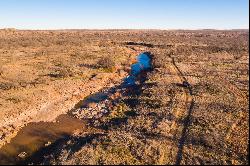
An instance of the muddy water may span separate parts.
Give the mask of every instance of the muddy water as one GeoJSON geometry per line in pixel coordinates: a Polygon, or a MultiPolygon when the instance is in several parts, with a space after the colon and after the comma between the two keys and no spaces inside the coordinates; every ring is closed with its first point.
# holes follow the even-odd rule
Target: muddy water
{"type": "MultiPolygon", "coordinates": [[[[21,162],[27,158],[32,155],[40,149],[48,146],[58,140],[73,134],[75,131],[80,130],[82,131],[85,130],[86,122],[82,120],[75,118],[71,117],[71,110],[68,114],[62,115],[57,118],[55,123],[51,122],[30,123],[18,132],[17,136],[12,139],[10,143],[7,144],[0,149],[0,165],[7,164],[16,164],[21,162]]],[[[82,107],[87,107],[91,103],[97,103],[104,100],[108,98],[108,94],[114,91],[112,88],[107,90],[102,90],[102,91],[88,96],[76,104],[73,110],[82,107]]]]}
{"type": "MultiPolygon", "coordinates": [[[[10,143],[7,144],[0,149],[0,165],[7,164],[16,164],[31,156],[40,149],[50,145],[54,143],[55,141],[63,138],[73,134],[76,130],[85,130],[86,122],[70,116],[70,112],[66,115],[62,115],[57,118],[55,123],[51,122],[51,123],[46,122],[34,123],[29,124],[18,132],[17,136],[12,139],[10,143]]],[[[142,72],[151,68],[151,61],[148,55],[143,53],[139,55],[137,59],[137,63],[131,66],[131,72],[129,76],[125,79],[121,86],[115,87],[110,88],[89,96],[75,105],[75,109],[82,107],[87,107],[91,103],[97,103],[107,99],[109,95],[114,93],[118,89],[124,87],[129,87],[135,85],[136,80],[139,74],[143,73],[142,72]]]]}
{"type": "Polygon", "coordinates": [[[75,109],[77,109],[81,107],[89,107],[87,106],[91,103],[97,103],[101,101],[106,100],[108,98],[109,94],[113,93],[114,90],[106,89],[108,90],[99,90],[102,92],[98,92],[94,94],[92,94],[86,97],[82,100],[77,103],[74,108],[75,109]]]}
{"type": "MultiPolygon", "coordinates": [[[[76,130],[85,130],[86,122],[82,120],[75,118],[71,117],[71,110],[68,114],[62,115],[57,118],[55,123],[51,122],[30,123],[18,132],[16,137],[13,138],[10,143],[7,144],[0,149],[0,165],[7,164],[16,164],[21,162],[27,158],[32,155],[40,149],[48,146],[58,140],[73,134],[76,130]]],[[[75,108],[72,110],[82,107],[87,107],[89,103],[97,103],[104,100],[108,98],[108,94],[113,92],[115,90],[111,89],[102,91],[88,96],[75,105],[75,108]]]]}
{"type": "Polygon", "coordinates": [[[31,155],[35,152],[44,147],[54,142],[59,139],[63,138],[67,135],[72,135],[75,131],[79,130],[83,130],[85,127],[85,122],[75,118],[73,118],[68,115],[62,115],[57,118],[55,123],[51,122],[51,123],[46,122],[32,123],[28,124],[27,126],[20,130],[15,138],[13,138],[9,144],[7,144],[0,149],[0,163],[1,165],[6,164],[14,164],[19,163],[23,159],[30,156],[31,155]]]}

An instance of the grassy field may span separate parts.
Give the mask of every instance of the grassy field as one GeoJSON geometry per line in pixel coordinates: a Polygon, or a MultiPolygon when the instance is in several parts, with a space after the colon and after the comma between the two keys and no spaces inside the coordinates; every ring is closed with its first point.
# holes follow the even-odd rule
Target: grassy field
{"type": "Polygon", "coordinates": [[[113,87],[120,84],[122,79],[128,74],[128,70],[136,55],[145,51],[149,51],[154,55],[153,64],[154,70],[147,75],[147,81],[141,85],[137,93],[121,97],[108,109],[108,113],[98,117],[87,119],[87,128],[53,143],[49,146],[39,150],[24,161],[25,163],[48,164],[224,164],[248,164],[249,118],[248,106],[249,102],[249,51],[248,42],[249,34],[248,30],[221,31],[211,30],[190,31],[124,30],[96,31],[85,30],[55,31],[20,31],[9,29],[0,31],[0,146],[14,138],[19,130],[30,122],[49,121],[54,121],[56,117],[71,110],[83,98],[104,88],[113,87]]]}

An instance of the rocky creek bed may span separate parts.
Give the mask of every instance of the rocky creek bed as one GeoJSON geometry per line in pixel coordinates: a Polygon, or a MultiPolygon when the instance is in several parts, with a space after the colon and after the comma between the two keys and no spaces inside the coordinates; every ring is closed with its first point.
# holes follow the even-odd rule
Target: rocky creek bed
{"type": "Polygon", "coordinates": [[[31,123],[24,127],[18,132],[17,136],[12,139],[11,142],[3,146],[0,150],[0,164],[15,164],[22,163],[28,158],[32,161],[29,157],[31,156],[42,148],[47,147],[59,140],[65,137],[76,134],[80,131],[84,131],[86,128],[86,122],[89,120],[93,121],[111,113],[110,111],[119,106],[117,105],[121,97],[127,96],[131,94],[136,92],[141,83],[146,80],[146,76],[145,72],[152,70],[150,53],[141,53],[137,59],[137,63],[133,64],[129,76],[125,78],[122,84],[109,88],[105,88],[96,93],[86,97],[77,104],[76,104],[74,108],[66,114],[59,116],[56,120],[56,122],[47,122],[31,123]]]}

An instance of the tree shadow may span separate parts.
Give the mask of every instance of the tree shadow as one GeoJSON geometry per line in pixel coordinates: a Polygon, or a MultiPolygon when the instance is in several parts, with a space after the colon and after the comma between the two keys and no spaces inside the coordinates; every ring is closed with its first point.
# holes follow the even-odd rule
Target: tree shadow
{"type": "Polygon", "coordinates": [[[125,42],[126,45],[131,46],[142,46],[150,48],[154,48],[154,45],[153,44],[145,43],[140,42],[142,43],[138,42],[125,42]]]}
{"type": "Polygon", "coordinates": [[[80,67],[85,67],[91,69],[98,69],[99,67],[95,64],[83,64],[85,63],[77,65],[80,67]]]}
{"type": "Polygon", "coordinates": [[[92,142],[93,140],[102,136],[104,136],[107,134],[93,134],[81,137],[73,137],[69,135],[65,134],[63,137],[57,140],[52,144],[50,146],[39,149],[39,150],[24,160],[18,162],[17,165],[39,164],[43,163],[42,164],[48,165],[51,157],[56,157],[60,154],[60,150],[63,148],[69,151],[68,157],[69,157],[73,154],[78,151],[84,146],[87,144],[92,142]],[[72,139],[74,143],[73,145],[69,144],[67,144],[68,141],[72,141],[72,139]],[[53,154],[54,156],[51,155],[53,154]],[[70,148],[70,152],[69,150],[70,148]]]}
{"type": "MultiPolygon", "coordinates": [[[[192,97],[192,99],[190,103],[190,105],[188,109],[188,114],[182,122],[184,127],[182,131],[181,137],[178,144],[178,150],[176,160],[176,165],[180,165],[183,157],[183,152],[184,146],[186,142],[187,138],[188,129],[190,125],[192,117],[192,114],[195,102],[194,98],[192,97]]],[[[191,84],[188,82],[186,78],[182,75],[185,81],[184,80],[182,84],[178,83],[174,84],[177,86],[188,89],[189,93],[190,96],[193,96],[193,92],[191,84]]]]}
{"type": "Polygon", "coordinates": [[[187,135],[188,129],[191,123],[192,114],[195,102],[194,98],[193,97],[193,90],[192,86],[188,81],[184,74],[183,73],[177,65],[174,58],[170,55],[168,56],[172,59],[172,63],[178,72],[179,73],[178,75],[182,78],[183,82],[181,83],[176,83],[176,87],[177,86],[188,89],[188,92],[192,99],[190,103],[190,105],[188,109],[188,114],[182,123],[183,123],[184,127],[182,131],[181,137],[178,144],[178,150],[176,158],[176,165],[180,165],[183,157],[183,151],[185,143],[187,139],[187,135]]]}
{"type": "MultiPolygon", "coordinates": [[[[142,86],[149,87],[155,85],[151,83],[144,83],[147,79],[147,74],[143,73],[142,75],[139,75],[137,84],[131,87],[127,87],[122,84],[118,85],[108,88],[103,88],[98,92],[90,95],[86,97],[75,105],[73,109],[68,112],[68,116],[69,115],[74,117],[73,113],[76,109],[83,108],[88,108],[90,103],[99,103],[106,100],[111,101],[110,104],[114,105],[120,102],[125,98],[134,98],[124,102],[132,107],[136,107],[138,103],[138,96],[140,96],[143,91],[142,86]],[[116,95],[117,92],[121,94],[114,98],[116,95]]],[[[37,164],[42,163],[49,164],[50,158],[54,156],[51,155],[59,155],[61,150],[67,148],[70,153],[68,156],[76,152],[85,145],[92,142],[94,139],[106,135],[104,134],[89,134],[83,137],[73,137],[67,133],[62,133],[59,138],[56,139],[55,142],[46,147],[40,148],[30,156],[21,161],[17,161],[17,164],[37,164]],[[74,141],[73,145],[68,145],[67,143],[73,141],[74,141]]],[[[99,128],[105,131],[110,128],[114,128],[119,127],[123,124],[126,124],[129,117],[134,117],[138,115],[133,111],[128,111],[124,113],[126,117],[122,117],[112,118],[110,121],[103,123],[97,127],[92,123],[96,120],[95,118],[91,119],[87,119],[87,124],[91,127],[97,129],[99,128]]],[[[41,135],[37,129],[33,134],[41,135]]],[[[55,138],[53,135],[46,135],[45,137],[55,138]]],[[[142,71],[147,73],[148,71],[142,71]]],[[[92,65],[88,67],[93,67],[92,65]]]]}

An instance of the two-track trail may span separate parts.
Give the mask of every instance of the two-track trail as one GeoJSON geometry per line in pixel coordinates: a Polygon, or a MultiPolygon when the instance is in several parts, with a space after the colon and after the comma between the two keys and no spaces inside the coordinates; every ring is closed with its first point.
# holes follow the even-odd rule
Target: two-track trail
{"type": "Polygon", "coordinates": [[[179,139],[178,146],[178,151],[176,157],[176,163],[177,165],[181,164],[182,157],[183,151],[185,144],[186,137],[190,123],[191,118],[194,105],[195,101],[193,97],[192,88],[192,87],[187,80],[182,72],[177,65],[174,58],[170,56],[169,57],[171,60],[171,65],[169,66],[171,74],[172,75],[176,76],[176,78],[178,82],[176,85],[183,87],[183,90],[181,94],[176,101],[178,102],[172,109],[172,113],[175,117],[177,119],[173,122],[171,126],[171,130],[175,130],[178,128],[182,127],[182,132],[179,139]],[[183,123],[180,127],[180,123],[177,123],[178,119],[183,119],[183,123]]]}

